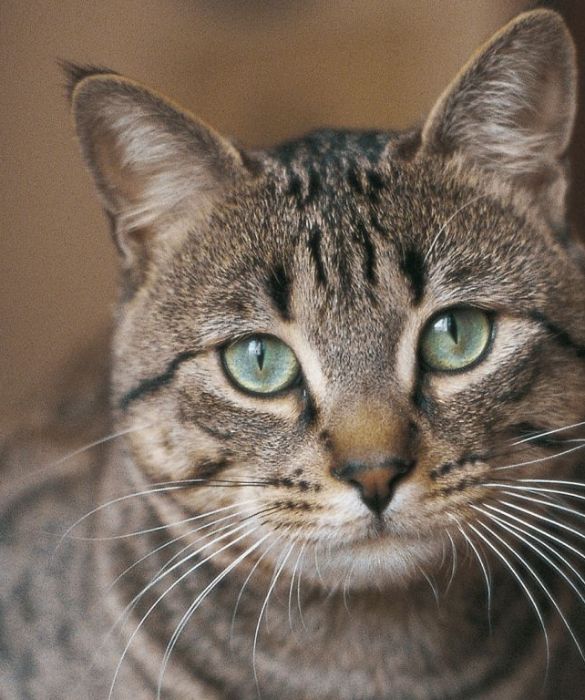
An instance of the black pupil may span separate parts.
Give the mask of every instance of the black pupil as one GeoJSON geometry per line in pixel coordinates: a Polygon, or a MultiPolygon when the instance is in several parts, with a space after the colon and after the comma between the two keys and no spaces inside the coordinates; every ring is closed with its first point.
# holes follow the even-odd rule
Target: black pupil
{"type": "Polygon", "coordinates": [[[446,318],[447,330],[451,336],[455,344],[457,344],[459,337],[458,330],[458,326],[455,318],[453,314],[449,313],[446,318]]]}
{"type": "Polygon", "coordinates": [[[249,345],[249,353],[255,357],[259,368],[261,372],[263,369],[265,357],[265,343],[261,340],[252,340],[249,345]]]}

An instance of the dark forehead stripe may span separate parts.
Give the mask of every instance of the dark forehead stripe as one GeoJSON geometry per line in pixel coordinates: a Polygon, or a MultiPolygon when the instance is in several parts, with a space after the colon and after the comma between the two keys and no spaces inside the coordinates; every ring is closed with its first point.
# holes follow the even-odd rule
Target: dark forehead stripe
{"type": "Polygon", "coordinates": [[[315,267],[316,275],[318,283],[322,286],[325,286],[327,282],[327,277],[324,266],[321,249],[322,232],[319,226],[313,226],[309,233],[307,244],[311,258],[315,267]]]}
{"type": "Polygon", "coordinates": [[[425,262],[423,255],[416,249],[408,247],[402,252],[400,266],[403,273],[409,281],[411,287],[414,305],[418,305],[422,299],[425,289],[427,274],[425,262]]]}
{"type": "Polygon", "coordinates": [[[124,410],[134,401],[137,399],[155,392],[161,388],[171,383],[179,367],[185,362],[196,357],[197,351],[186,351],[181,353],[171,360],[164,371],[160,374],[143,380],[135,387],[126,393],[119,402],[120,409],[124,410]]]}
{"type": "Polygon", "coordinates": [[[387,133],[377,132],[356,132],[326,129],[313,132],[299,139],[286,142],[276,147],[270,154],[285,168],[287,180],[287,193],[296,200],[297,206],[304,208],[323,193],[335,198],[339,192],[335,183],[340,177],[345,178],[351,188],[359,194],[366,194],[373,202],[378,201],[380,189],[385,185],[382,178],[373,168],[378,162],[391,136],[387,133]]]}
{"type": "Polygon", "coordinates": [[[370,237],[368,230],[362,221],[356,223],[356,235],[363,248],[363,266],[364,276],[368,283],[374,286],[377,284],[377,268],[376,249],[370,237]]]}
{"type": "Polygon", "coordinates": [[[372,204],[378,204],[380,199],[380,195],[385,186],[384,180],[380,173],[372,169],[366,170],[366,177],[368,184],[368,188],[367,192],[369,199],[372,204]]]}
{"type": "Polygon", "coordinates": [[[277,264],[269,274],[266,281],[266,290],[276,309],[282,318],[287,321],[292,319],[290,304],[292,281],[290,277],[282,264],[277,264]]]}

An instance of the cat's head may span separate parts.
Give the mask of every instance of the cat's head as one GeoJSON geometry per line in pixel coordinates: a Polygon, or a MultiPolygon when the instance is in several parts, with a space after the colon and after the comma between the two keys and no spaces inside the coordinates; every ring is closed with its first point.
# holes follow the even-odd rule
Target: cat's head
{"type": "Polygon", "coordinates": [[[154,482],[203,479],[168,494],[198,512],[234,507],[258,537],[268,532],[293,546],[322,550],[320,575],[332,586],[352,570],[352,585],[405,578],[453,535],[479,525],[484,507],[501,499],[501,488],[485,484],[562,472],[572,455],[552,457],[570,447],[570,431],[517,442],[583,420],[585,413],[585,278],[581,252],[565,228],[566,153],[575,114],[575,64],[573,43],[560,17],[546,10],[518,17],[475,55],[440,98],[422,129],[403,133],[321,131],[265,151],[244,151],[183,110],[137,83],[105,70],[69,68],[76,129],[109,217],[125,274],[114,345],[113,401],[119,429],[140,427],[126,438],[135,463],[154,482]]]}

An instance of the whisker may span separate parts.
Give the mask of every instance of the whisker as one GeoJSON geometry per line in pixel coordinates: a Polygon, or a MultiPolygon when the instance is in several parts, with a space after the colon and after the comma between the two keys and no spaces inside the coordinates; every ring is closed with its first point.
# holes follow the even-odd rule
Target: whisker
{"type": "Polygon", "coordinates": [[[457,564],[457,550],[451,534],[447,530],[446,534],[450,542],[451,546],[452,553],[451,566],[451,574],[446,587],[445,591],[445,595],[447,595],[450,589],[452,584],[455,577],[457,564]]]}
{"type": "Polygon", "coordinates": [[[181,634],[191,617],[210,592],[237,566],[263,543],[271,535],[267,532],[262,538],[247,549],[222,570],[204,589],[195,599],[183,616],[176,628],[166,647],[161,666],[157,686],[157,692],[156,699],[160,700],[161,696],[164,677],[172,652],[181,634]]]}
{"type": "MultiPolygon", "coordinates": [[[[519,554],[511,545],[500,537],[484,523],[479,522],[480,525],[491,532],[501,543],[508,548],[530,573],[537,582],[558,613],[564,625],[572,638],[581,657],[585,662],[585,655],[579,642],[571,626],[557,601],[546,585],[525,558],[519,554]]],[[[563,575],[568,582],[578,591],[570,578],[566,576],[562,570],[545,554],[521,536],[511,531],[506,523],[496,520],[494,516],[487,514],[491,521],[498,525],[505,531],[524,542],[538,553],[540,557],[552,566],[554,570],[563,575]]]]}
{"type": "Polygon", "coordinates": [[[499,500],[497,501],[503,505],[506,505],[514,509],[524,513],[553,526],[567,531],[579,538],[585,539],[585,534],[578,530],[562,522],[518,505],[507,501],[499,500]]]}
{"type": "MultiPolygon", "coordinates": [[[[551,545],[532,533],[517,525],[492,514],[479,507],[474,507],[489,517],[491,517],[501,524],[511,528],[516,531],[525,535],[538,543],[550,552],[572,571],[585,588],[585,577],[582,576],[570,561],[551,545]]],[[[534,549],[543,558],[566,580],[576,593],[583,603],[585,603],[585,594],[568,578],[567,574],[560,569],[533,545],[517,534],[516,536],[528,546],[534,549]]]]}
{"type": "Polygon", "coordinates": [[[354,559],[345,576],[342,591],[344,607],[347,612],[351,615],[351,611],[349,607],[348,602],[349,589],[351,585],[351,579],[358,560],[354,559]]]}
{"type": "MultiPolygon", "coordinates": [[[[229,519],[230,520],[246,514],[243,512],[236,512],[189,530],[169,540],[143,556],[118,575],[110,585],[107,592],[108,592],[128,573],[148,558],[168,547],[180,540],[190,536],[205,529],[213,527],[219,523],[229,519]]],[[[235,505],[209,512],[207,516],[213,513],[230,508],[237,507],[235,505]]],[[[210,533],[207,533],[196,541],[200,541],[203,537],[207,537],[223,528],[220,528],[210,533]]],[[[175,559],[176,554],[162,568],[158,573],[161,573],[169,563],[175,559]]],[[[181,553],[196,543],[191,542],[186,547],[181,549],[181,553]]],[[[225,527],[231,527],[230,524],[225,527]]]]}
{"type": "Polygon", "coordinates": [[[267,606],[271,594],[275,587],[279,577],[289,557],[297,543],[296,539],[291,544],[286,554],[275,572],[269,587],[264,601],[261,608],[256,626],[253,640],[252,659],[252,666],[258,697],[260,697],[260,689],[256,665],[256,656],[257,644],[261,622],[267,606]]]}
{"type": "Polygon", "coordinates": [[[558,458],[579,450],[585,448],[585,441],[584,443],[563,451],[550,455],[509,465],[502,466],[493,468],[493,471],[499,471],[526,466],[539,463],[558,458]]]}
{"type": "Polygon", "coordinates": [[[569,543],[553,534],[515,515],[495,506],[489,504],[485,504],[485,507],[499,513],[504,517],[520,523],[526,527],[537,532],[544,537],[553,541],[560,546],[570,551],[577,556],[584,560],[585,560],[585,553],[569,543]]]}
{"type": "Polygon", "coordinates": [[[257,499],[248,499],[248,500],[201,514],[189,517],[181,520],[158,526],[135,531],[118,535],[99,537],[68,536],[73,540],[78,541],[112,541],[130,538],[164,530],[208,517],[214,514],[238,507],[242,505],[257,503],[257,499]]]}
{"type": "Polygon", "coordinates": [[[83,522],[90,517],[113,505],[135,498],[152,494],[170,492],[183,489],[191,485],[201,485],[202,484],[214,486],[262,486],[273,485],[273,482],[260,480],[256,481],[238,481],[198,479],[187,479],[183,480],[161,482],[153,484],[151,488],[121,496],[99,505],[89,511],[77,520],[70,526],[66,530],[61,536],[53,554],[55,554],[65,539],[69,538],[71,532],[83,522]]]}
{"type": "Polygon", "coordinates": [[[100,438],[88,444],[69,453],[48,465],[49,469],[54,468],[83,453],[89,450],[123,436],[154,426],[154,423],[149,423],[144,425],[127,428],[100,438]]]}
{"type": "Polygon", "coordinates": [[[585,518],[585,513],[563,505],[550,501],[546,501],[530,496],[523,495],[515,492],[502,489],[503,493],[509,496],[523,500],[539,504],[544,505],[548,508],[553,508],[562,511],[579,518],[585,518]]]}
{"type": "MultiPolygon", "coordinates": [[[[268,505],[252,513],[245,514],[243,513],[240,514],[241,522],[254,518],[261,515],[266,515],[272,512],[276,512],[282,507],[276,504],[271,505],[268,505]]],[[[161,573],[166,571],[170,564],[181,556],[183,552],[194,546],[199,540],[188,544],[169,559],[163,566],[160,571],[161,573]]],[[[229,523],[228,525],[206,534],[205,537],[209,536],[215,532],[231,527],[229,523]]]]}
{"type": "MultiPolygon", "coordinates": [[[[157,599],[148,609],[135,628],[125,646],[119,661],[116,667],[113,679],[111,683],[108,700],[112,699],[116,681],[119,675],[123,661],[133,641],[144,623],[151,613],[164,598],[178,585],[187,577],[191,575],[197,569],[211,559],[251,534],[261,526],[256,525],[223,546],[200,561],[176,579],[157,599]]],[[[231,531],[215,539],[214,541],[203,546],[201,550],[242,529],[248,524],[238,526],[231,531]]],[[[136,596],[134,600],[139,600],[154,585],[158,582],[158,578],[152,581],[136,596]]],[[[183,564],[186,559],[191,558],[197,553],[190,555],[184,560],[174,565],[167,573],[167,574],[174,568],[183,564]]]]}
{"type": "Polygon", "coordinates": [[[301,553],[301,564],[299,568],[299,572],[297,578],[297,593],[296,597],[297,601],[297,606],[299,613],[299,618],[301,622],[301,625],[304,631],[307,631],[307,629],[302,611],[301,596],[301,588],[302,566],[304,553],[307,542],[306,540],[302,546],[301,553]]]}
{"type": "MultiPolygon", "coordinates": [[[[550,662],[550,646],[548,634],[542,613],[534,596],[523,579],[505,555],[482,533],[471,523],[467,523],[469,528],[471,528],[476,534],[497,556],[511,573],[521,587],[535,611],[539,622],[542,628],[545,642],[546,652],[546,672],[545,676],[548,675],[548,670],[550,662]]],[[[481,526],[486,527],[483,523],[478,522],[481,526]]]]}
{"type": "Polygon", "coordinates": [[[292,603],[295,579],[300,560],[306,545],[306,540],[300,548],[299,553],[296,560],[294,565],[293,570],[291,577],[288,598],[288,613],[289,627],[291,631],[293,631],[292,610],[292,603]]]}
{"type": "Polygon", "coordinates": [[[263,559],[277,543],[281,540],[282,536],[278,536],[266,549],[257,560],[251,570],[246,577],[241,587],[238,595],[236,601],[232,615],[231,625],[230,626],[230,642],[232,640],[236,616],[245,588],[263,559]]]}
{"type": "Polygon", "coordinates": [[[581,421],[570,425],[564,426],[554,429],[548,430],[544,432],[524,438],[513,443],[513,445],[516,445],[539,439],[554,434],[583,426],[585,425],[585,421],[581,421]]]}
{"type": "Polygon", "coordinates": [[[585,489],[585,482],[580,482],[565,480],[552,479],[542,478],[538,479],[534,478],[521,478],[516,480],[520,482],[535,483],[545,483],[559,485],[580,487],[585,489]]]}
{"type": "Polygon", "coordinates": [[[540,494],[553,494],[565,496],[585,501],[585,495],[577,494],[565,490],[545,488],[546,487],[525,486],[512,484],[508,482],[501,483],[495,482],[487,482],[481,485],[488,487],[498,487],[502,489],[510,489],[540,494]]]}
{"type": "Polygon", "coordinates": [[[436,583],[430,577],[424,570],[423,568],[418,565],[415,566],[428,583],[431,590],[437,606],[437,608],[440,608],[440,599],[436,583]]]}
{"type": "Polygon", "coordinates": [[[491,632],[492,628],[491,616],[492,604],[492,591],[491,578],[487,567],[480,553],[478,548],[469,535],[464,530],[459,520],[451,516],[456,522],[459,531],[473,551],[478,562],[483,575],[486,587],[488,624],[491,632]]]}
{"type": "MultiPolygon", "coordinates": [[[[169,562],[159,570],[159,571],[126,606],[107,634],[106,638],[125,620],[145,594],[164,578],[168,575],[191,559],[195,557],[207,548],[237,532],[247,526],[246,521],[254,517],[278,510],[279,506],[273,505],[246,517],[242,519],[242,523],[232,528],[232,524],[225,525],[207,534],[207,536],[213,536],[228,529],[227,532],[200,546],[196,550],[179,561],[172,566],[168,566],[169,562]]],[[[193,543],[182,549],[181,553],[195,544],[193,543]]],[[[205,563],[206,559],[199,563],[205,563]]],[[[169,561],[173,561],[174,557],[169,561]]]]}

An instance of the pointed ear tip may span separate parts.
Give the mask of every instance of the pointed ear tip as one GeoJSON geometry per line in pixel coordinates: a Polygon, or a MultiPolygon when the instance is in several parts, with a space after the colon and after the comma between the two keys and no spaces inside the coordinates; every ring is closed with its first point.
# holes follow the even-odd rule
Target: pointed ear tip
{"type": "Polygon", "coordinates": [[[88,64],[82,64],[62,59],[58,59],[58,64],[63,73],[65,80],[65,92],[68,100],[73,104],[75,94],[83,83],[88,79],[98,76],[120,77],[120,74],[115,71],[104,66],[99,66],[88,64]]]}
{"type": "Polygon", "coordinates": [[[511,20],[503,29],[504,32],[509,29],[538,29],[544,31],[548,31],[563,35],[572,42],[572,35],[562,15],[557,11],[547,8],[539,8],[521,13],[511,20]]]}

